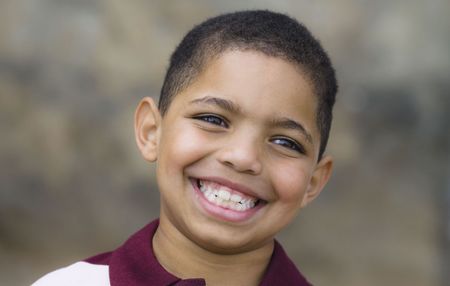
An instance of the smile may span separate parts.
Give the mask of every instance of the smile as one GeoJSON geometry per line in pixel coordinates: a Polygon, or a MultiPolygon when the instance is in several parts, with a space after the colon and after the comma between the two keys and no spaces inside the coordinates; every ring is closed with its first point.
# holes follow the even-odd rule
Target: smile
{"type": "Polygon", "coordinates": [[[238,223],[247,221],[258,214],[263,207],[267,205],[267,201],[261,198],[257,197],[257,193],[243,185],[237,184],[222,178],[217,177],[209,178],[192,178],[191,176],[190,180],[193,187],[197,204],[204,213],[222,221],[236,222],[238,223]]]}
{"type": "Polygon", "coordinates": [[[226,186],[219,184],[215,182],[197,179],[196,181],[198,189],[200,190],[206,200],[213,204],[223,208],[232,210],[240,212],[244,212],[251,209],[256,207],[260,202],[259,198],[252,197],[231,189],[226,186]]]}

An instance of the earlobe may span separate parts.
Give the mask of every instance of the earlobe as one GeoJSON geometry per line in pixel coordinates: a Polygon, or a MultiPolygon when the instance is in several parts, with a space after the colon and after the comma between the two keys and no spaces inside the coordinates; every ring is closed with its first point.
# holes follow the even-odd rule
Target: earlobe
{"type": "Polygon", "coordinates": [[[306,192],[303,199],[301,206],[303,208],[315,199],[321,192],[325,186],[331,176],[333,164],[333,159],[329,156],[324,156],[317,165],[315,170],[312,176],[306,192]]]}
{"type": "Polygon", "coordinates": [[[141,101],[138,106],[135,113],[135,121],[134,125],[136,142],[140,151],[142,155],[147,161],[152,162],[156,161],[157,157],[157,152],[159,139],[161,116],[157,107],[152,98],[148,97],[144,97],[141,101]]]}

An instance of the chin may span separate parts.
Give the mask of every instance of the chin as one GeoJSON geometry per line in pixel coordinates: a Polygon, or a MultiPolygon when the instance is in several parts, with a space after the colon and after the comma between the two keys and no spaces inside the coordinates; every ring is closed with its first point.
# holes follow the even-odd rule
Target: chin
{"type": "Polygon", "coordinates": [[[207,251],[219,254],[224,254],[228,255],[233,254],[237,254],[254,250],[259,248],[267,243],[273,242],[273,236],[265,239],[258,239],[251,233],[242,234],[242,230],[235,230],[223,229],[223,227],[211,227],[206,230],[204,229],[205,225],[201,225],[202,230],[196,231],[196,235],[193,235],[189,238],[196,244],[207,251]]]}

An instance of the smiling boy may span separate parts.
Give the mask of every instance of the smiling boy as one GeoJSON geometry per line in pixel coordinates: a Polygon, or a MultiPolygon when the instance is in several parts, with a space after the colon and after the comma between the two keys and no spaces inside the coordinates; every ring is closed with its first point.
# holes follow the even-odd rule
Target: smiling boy
{"type": "Polygon", "coordinates": [[[122,246],[113,252],[102,254],[49,274],[34,284],[37,285],[219,285],[309,285],[273,237],[291,222],[299,211],[317,197],[330,177],[333,160],[324,154],[330,128],[337,86],[333,67],[320,45],[302,25],[285,15],[266,11],[245,11],[222,15],[208,20],[189,32],[174,52],[163,86],[158,108],[151,98],[143,98],[136,111],[135,120],[136,141],[143,157],[150,162],[156,162],[157,181],[160,193],[161,217],[133,236],[122,246]]]}

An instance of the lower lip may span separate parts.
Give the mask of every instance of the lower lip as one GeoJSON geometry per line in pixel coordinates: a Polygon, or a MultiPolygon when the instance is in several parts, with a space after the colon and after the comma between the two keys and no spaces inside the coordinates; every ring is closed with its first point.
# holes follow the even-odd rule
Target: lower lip
{"type": "Polygon", "coordinates": [[[195,179],[191,179],[191,183],[193,187],[195,196],[201,207],[205,211],[210,215],[218,219],[231,222],[243,222],[253,217],[263,205],[261,203],[254,207],[245,211],[237,211],[221,207],[212,203],[205,198],[203,194],[198,187],[195,179]]]}

